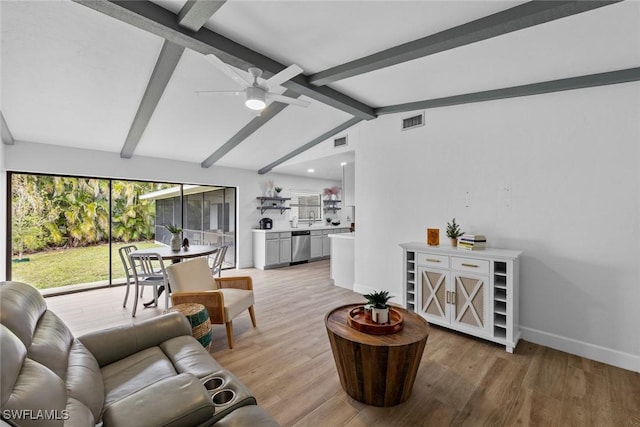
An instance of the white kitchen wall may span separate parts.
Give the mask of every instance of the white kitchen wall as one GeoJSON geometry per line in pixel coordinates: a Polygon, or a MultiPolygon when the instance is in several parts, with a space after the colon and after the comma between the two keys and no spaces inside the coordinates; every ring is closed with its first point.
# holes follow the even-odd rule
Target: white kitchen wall
{"type": "Polygon", "coordinates": [[[524,339],[640,372],[640,309],[640,249],[640,82],[617,85],[426,110],[426,126],[408,131],[399,131],[402,114],[381,117],[362,127],[360,144],[356,154],[356,205],[358,210],[356,249],[356,289],[388,289],[401,301],[401,241],[426,241],[426,227],[441,228],[441,242],[446,243],[445,226],[454,216],[465,232],[486,234],[490,246],[522,250],[520,285],[520,318],[524,339]]]}
{"type": "MultiPolygon", "coordinates": [[[[155,180],[163,182],[170,182],[209,185],[234,186],[238,188],[238,220],[237,235],[239,252],[238,261],[240,269],[253,266],[252,242],[251,229],[257,228],[259,219],[263,216],[268,216],[279,222],[288,220],[288,215],[268,211],[263,215],[256,209],[259,203],[256,197],[264,194],[264,189],[268,180],[272,179],[276,185],[283,187],[284,197],[292,189],[305,189],[320,192],[325,188],[339,183],[332,181],[285,175],[272,174],[260,175],[255,171],[233,168],[215,167],[204,169],[198,164],[138,156],[128,159],[122,159],[118,154],[17,141],[15,145],[6,147],[6,170],[21,172],[28,172],[128,179],[155,180]]],[[[3,256],[0,267],[4,273],[6,260],[3,256]]]]}

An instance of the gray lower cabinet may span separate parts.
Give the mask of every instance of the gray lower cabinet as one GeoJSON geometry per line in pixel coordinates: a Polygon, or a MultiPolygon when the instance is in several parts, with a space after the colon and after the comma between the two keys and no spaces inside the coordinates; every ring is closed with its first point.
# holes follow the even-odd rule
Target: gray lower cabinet
{"type": "MultiPolygon", "coordinates": [[[[253,235],[253,256],[254,266],[259,269],[273,268],[287,266],[292,262],[292,239],[291,232],[277,231],[254,230],[253,235]]],[[[330,234],[348,232],[349,228],[332,228],[311,229],[310,242],[311,240],[310,257],[312,261],[329,258],[330,254],[330,234]]]]}
{"type": "Polygon", "coordinates": [[[311,251],[310,255],[311,259],[318,258],[322,257],[323,253],[323,230],[311,230],[311,251]]]}
{"type": "Polygon", "coordinates": [[[292,258],[291,259],[292,251],[292,244],[291,233],[287,232],[288,233],[279,233],[279,263],[287,263],[291,262],[292,258]]]}
{"type": "Polygon", "coordinates": [[[254,264],[256,268],[265,269],[284,265],[288,265],[291,261],[291,246],[292,244],[290,232],[257,232],[253,234],[253,248],[254,264]]]}

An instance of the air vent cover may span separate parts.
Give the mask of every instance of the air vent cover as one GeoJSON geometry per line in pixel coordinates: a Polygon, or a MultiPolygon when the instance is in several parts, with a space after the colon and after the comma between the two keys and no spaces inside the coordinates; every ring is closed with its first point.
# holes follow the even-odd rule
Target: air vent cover
{"type": "Polygon", "coordinates": [[[423,113],[402,119],[401,128],[402,130],[406,130],[411,129],[422,126],[424,126],[424,111],[423,113]]]}
{"type": "Polygon", "coordinates": [[[334,139],[334,148],[342,147],[347,145],[348,144],[347,140],[347,136],[342,136],[344,137],[341,137],[334,139]]]}

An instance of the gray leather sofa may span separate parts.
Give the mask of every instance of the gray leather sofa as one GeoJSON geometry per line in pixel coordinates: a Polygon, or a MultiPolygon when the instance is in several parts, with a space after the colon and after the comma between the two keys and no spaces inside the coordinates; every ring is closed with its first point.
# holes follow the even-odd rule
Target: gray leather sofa
{"type": "Polygon", "coordinates": [[[191,335],[191,328],[185,317],[178,313],[167,314],[138,324],[107,329],[75,338],[62,320],[47,308],[45,300],[35,288],[20,282],[0,282],[0,413],[2,425],[39,426],[186,426],[215,425],[220,427],[243,426],[278,426],[275,420],[257,405],[249,390],[229,372],[223,369],[191,335]]]}

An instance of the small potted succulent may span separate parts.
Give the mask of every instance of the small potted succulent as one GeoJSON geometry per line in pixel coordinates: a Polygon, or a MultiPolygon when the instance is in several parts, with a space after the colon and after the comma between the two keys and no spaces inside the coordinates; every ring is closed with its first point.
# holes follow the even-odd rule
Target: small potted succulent
{"type": "Polygon", "coordinates": [[[172,235],[171,241],[170,242],[170,246],[172,251],[176,252],[180,251],[182,241],[180,237],[180,233],[181,233],[183,229],[174,224],[166,224],[165,227],[172,235]]]}
{"type": "Polygon", "coordinates": [[[457,245],[457,239],[464,234],[464,232],[460,230],[460,227],[456,222],[455,218],[453,218],[452,221],[447,223],[447,227],[446,232],[447,236],[450,240],[451,246],[456,247],[457,245]]]}
{"type": "Polygon", "coordinates": [[[283,189],[282,187],[276,186],[274,188],[275,193],[275,197],[280,197],[280,194],[283,189]]]}
{"type": "Polygon", "coordinates": [[[389,322],[389,308],[388,301],[394,296],[390,296],[388,291],[380,291],[367,294],[363,296],[367,301],[366,310],[371,310],[371,320],[376,323],[384,324],[389,322]]]}

